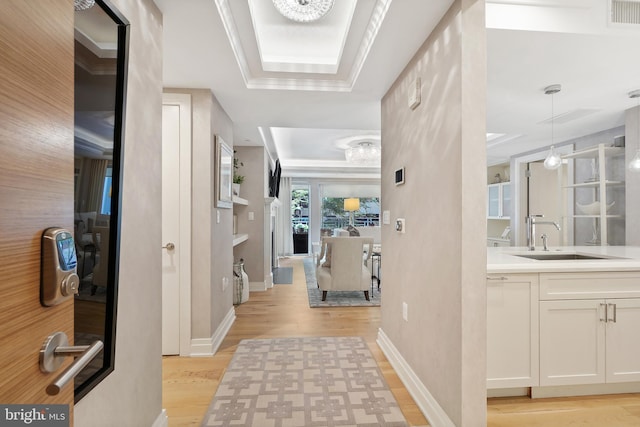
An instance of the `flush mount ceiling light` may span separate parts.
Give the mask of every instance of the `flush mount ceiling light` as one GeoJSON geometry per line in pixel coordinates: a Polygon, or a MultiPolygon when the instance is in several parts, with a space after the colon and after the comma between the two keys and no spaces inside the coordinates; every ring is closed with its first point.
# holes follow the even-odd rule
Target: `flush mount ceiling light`
{"type": "Polygon", "coordinates": [[[554,110],[553,95],[561,91],[561,85],[556,84],[546,87],[544,91],[546,95],[551,95],[551,145],[549,153],[546,158],[544,162],[544,168],[551,170],[557,169],[561,166],[562,162],[560,155],[555,151],[553,146],[554,140],[554,110]]]}
{"type": "Polygon", "coordinates": [[[640,172],[640,90],[636,90],[628,93],[629,98],[636,99],[637,103],[638,116],[638,120],[636,124],[637,134],[636,145],[637,143],[638,148],[635,155],[628,165],[628,170],[635,172],[640,172]]]}
{"type": "Polygon", "coordinates": [[[75,11],[79,11],[88,9],[94,6],[95,4],[95,0],[74,0],[74,7],[75,11]]]}
{"type": "Polygon", "coordinates": [[[379,147],[368,141],[363,141],[354,146],[350,147],[345,150],[345,157],[348,162],[359,165],[378,165],[381,158],[381,151],[379,147]]]}
{"type": "Polygon", "coordinates": [[[296,22],[312,22],[318,20],[329,12],[333,6],[334,0],[273,0],[274,5],[279,12],[285,17],[296,22]]]}

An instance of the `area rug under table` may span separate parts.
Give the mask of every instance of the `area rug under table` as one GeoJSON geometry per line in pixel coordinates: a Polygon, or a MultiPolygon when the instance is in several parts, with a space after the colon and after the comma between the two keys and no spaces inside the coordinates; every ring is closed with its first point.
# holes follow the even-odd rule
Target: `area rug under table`
{"type": "Polygon", "coordinates": [[[363,338],[359,337],[310,337],[304,338],[254,339],[241,341],[230,363],[202,422],[202,426],[254,426],[258,427],[335,426],[399,427],[407,424],[399,408],[363,338]]]}
{"type": "Polygon", "coordinates": [[[303,261],[305,273],[309,305],[311,308],[324,307],[335,307],[346,306],[350,307],[359,306],[380,306],[381,302],[381,293],[377,286],[377,281],[372,279],[373,286],[369,290],[370,300],[366,301],[363,291],[331,291],[327,292],[326,300],[322,302],[322,291],[318,288],[315,273],[316,265],[312,258],[305,258],[303,261]]]}

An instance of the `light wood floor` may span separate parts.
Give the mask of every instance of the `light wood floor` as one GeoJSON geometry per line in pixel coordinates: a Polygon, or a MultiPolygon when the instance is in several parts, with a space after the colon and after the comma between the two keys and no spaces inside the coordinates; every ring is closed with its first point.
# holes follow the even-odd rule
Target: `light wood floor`
{"type": "MultiPolygon", "coordinates": [[[[317,336],[363,336],[396,398],[410,426],[424,426],[429,425],[375,342],[380,324],[380,308],[374,307],[308,308],[304,272],[301,258],[282,259],[281,266],[294,266],[293,285],[276,285],[268,291],[251,293],[249,301],[236,308],[236,320],[217,353],[209,358],[163,357],[163,407],[167,410],[170,427],[199,426],[207,408],[240,340],[250,338],[317,336]]],[[[593,427],[640,427],[640,394],[629,395],[533,400],[526,398],[490,399],[488,405],[488,426],[493,427],[565,427],[570,426],[593,427]]]]}

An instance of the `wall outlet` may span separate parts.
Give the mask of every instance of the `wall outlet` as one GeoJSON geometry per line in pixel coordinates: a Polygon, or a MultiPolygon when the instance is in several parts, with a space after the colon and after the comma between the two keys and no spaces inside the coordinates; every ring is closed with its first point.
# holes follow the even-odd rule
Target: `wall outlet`
{"type": "Polygon", "coordinates": [[[404,321],[408,321],[408,304],[405,302],[403,302],[402,305],[402,316],[404,321]]]}
{"type": "Polygon", "coordinates": [[[229,284],[229,279],[227,277],[223,277],[222,280],[222,291],[225,292],[229,284]]]}

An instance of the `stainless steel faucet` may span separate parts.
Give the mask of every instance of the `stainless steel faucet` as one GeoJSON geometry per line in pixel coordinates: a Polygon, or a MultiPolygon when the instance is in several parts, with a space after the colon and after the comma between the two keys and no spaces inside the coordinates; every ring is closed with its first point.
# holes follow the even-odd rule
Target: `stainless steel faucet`
{"type": "Polygon", "coordinates": [[[544,232],[541,236],[541,237],[543,244],[543,251],[549,251],[547,242],[548,238],[547,234],[545,233],[544,232]]]}
{"type": "MultiPolygon", "coordinates": [[[[527,229],[527,244],[528,250],[533,251],[535,250],[535,226],[538,225],[545,224],[554,225],[559,232],[561,229],[559,224],[553,221],[539,221],[538,218],[542,218],[544,215],[530,215],[526,217],[527,229]]],[[[545,249],[546,247],[546,239],[545,241],[545,249]]]]}

